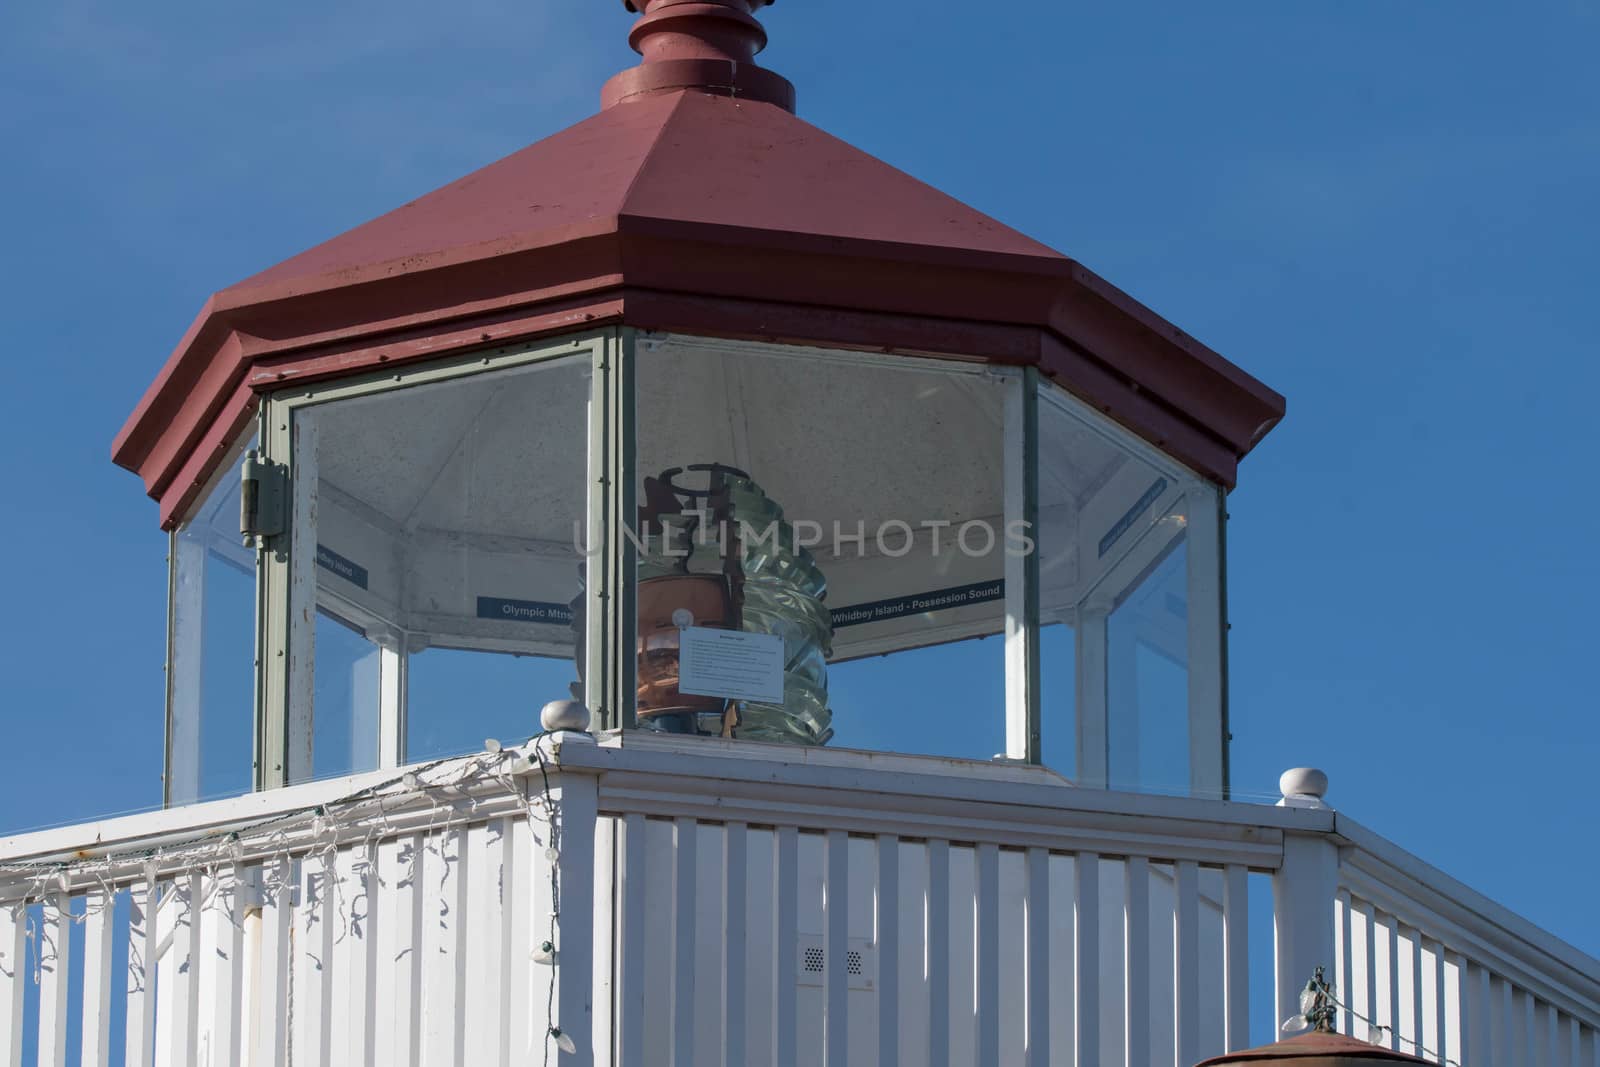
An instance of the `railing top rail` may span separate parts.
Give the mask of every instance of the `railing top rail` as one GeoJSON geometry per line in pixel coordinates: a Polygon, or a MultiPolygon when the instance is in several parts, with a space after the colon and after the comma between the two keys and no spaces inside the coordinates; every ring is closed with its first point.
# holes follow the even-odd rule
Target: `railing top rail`
{"type": "Polygon", "coordinates": [[[1415,924],[1424,938],[1433,940],[1577,1015],[1590,1025],[1600,1026],[1600,961],[1490,899],[1343,814],[1337,814],[1334,833],[1341,847],[1341,881],[1344,887],[1408,925],[1415,924]]]}
{"type": "Polygon", "coordinates": [[[528,802],[520,784],[533,770],[523,749],[509,749],[502,753],[485,753],[390,770],[333,779],[210,802],[0,838],[0,900],[36,893],[48,875],[53,890],[61,877],[73,886],[105,884],[224,862],[243,863],[330,846],[356,839],[430,830],[522,811],[528,802]]]}
{"type": "Polygon", "coordinates": [[[687,815],[712,820],[990,842],[1007,845],[1240,864],[1269,871],[1280,865],[1282,831],[1332,832],[1332,811],[1078,789],[1043,767],[836,751],[823,754],[781,746],[733,744],[631,734],[624,740],[561,749],[558,759],[563,770],[600,774],[600,810],[614,814],[687,815]]]}

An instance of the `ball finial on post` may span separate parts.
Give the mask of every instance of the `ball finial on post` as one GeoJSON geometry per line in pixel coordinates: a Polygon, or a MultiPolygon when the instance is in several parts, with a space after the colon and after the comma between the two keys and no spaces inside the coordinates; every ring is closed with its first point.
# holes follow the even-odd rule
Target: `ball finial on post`
{"type": "Polygon", "coordinates": [[[1282,799],[1278,802],[1278,806],[1317,808],[1324,808],[1328,806],[1323,800],[1329,788],[1329,780],[1326,773],[1314,768],[1303,767],[1286,770],[1280,777],[1279,783],[1282,799]]]}
{"type": "Polygon", "coordinates": [[[551,732],[564,731],[587,732],[590,726],[591,714],[588,708],[580,702],[567,699],[552,701],[545,704],[540,713],[540,721],[543,728],[551,732]]]}

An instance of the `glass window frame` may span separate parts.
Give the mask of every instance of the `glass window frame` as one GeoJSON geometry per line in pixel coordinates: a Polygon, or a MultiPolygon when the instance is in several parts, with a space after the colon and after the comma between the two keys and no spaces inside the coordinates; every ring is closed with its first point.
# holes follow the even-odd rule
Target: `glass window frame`
{"type": "MultiPolygon", "coordinates": [[[[262,406],[261,449],[265,460],[287,471],[285,531],[269,540],[261,554],[259,669],[257,677],[258,789],[273,788],[311,779],[312,673],[297,668],[310,657],[315,623],[299,619],[290,607],[316,592],[294,586],[315,579],[314,568],[294,567],[296,557],[316,552],[309,505],[315,481],[296,460],[294,414],[311,407],[503,371],[548,361],[586,358],[597,386],[592,394],[586,450],[587,508],[589,518],[605,505],[604,481],[595,464],[606,460],[606,449],[596,449],[596,419],[602,377],[610,374],[623,339],[620,327],[534,342],[495,346],[435,361],[404,364],[392,369],[269,394],[262,406]]],[[[405,649],[382,647],[377,767],[387,770],[413,763],[406,757],[405,649]]],[[[603,581],[587,586],[585,638],[591,662],[609,610],[603,581]]],[[[602,698],[589,674],[584,701],[595,709],[602,698]]]]}
{"type": "MultiPolygon", "coordinates": [[[[784,358],[846,360],[853,363],[920,364],[931,370],[963,370],[1006,377],[1011,382],[1004,409],[1004,522],[1023,518],[1036,533],[1039,529],[1039,472],[1048,457],[1040,453],[1040,407],[1045,404],[1149,466],[1173,484],[1167,498],[1184,502],[1189,563],[1189,713],[1190,796],[1227,797],[1228,747],[1223,489],[1032,369],[987,365],[981,358],[927,357],[721,339],[690,334],[641,333],[639,342],[655,350],[674,341],[715,347],[738,348],[784,358]]],[[[1042,764],[1044,709],[1041,707],[1040,635],[1042,624],[1038,552],[1008,556],[1006,572],[1004,757],[1027,763],[1042,764]]],[[[623,459],[613,483],[628,493],[627,507],[612,512],[627,517],[628,528],[636,536],[623,539],[619,552],[607,553],[621,570],[612,576],[620,595],[612,603],[630,610],[614,620],[612,648],[634,648],[636,560],[631,544],[637,539],[632,493],[635,484],[636,428],[633,417],[636,404],[633,339],[628,337],[616,382],[619,418],[608,443],[623,459]]],[[[1087,709],[1081,695],[1073,706],[1077,785],[1106,789],[1109,782],[1109,733],[1104,698],[1087,709]]],[[[1105,626],[1080,626],[1073,618],[1077,658],[1076,685],[1080,694],[1107,679],[1105,626]]],[[[620,657],[612,707],[620,704],[623,729],[634,729],[632,656],[620,657]]]]}
{"type": "MultiPolygon", "coordinates": [[[[182,589],[180,575],[185,553],[181,532],[212,504],[212,495],[234,477],[245,452],[259,440],[261,426],[258,411],[226,449],[222,459],[183,518],[169,531],[167,603],[165,639],[166,643],[163,718],[164,722],[162,800],[164,808],[197,802],[174,798],[175,786],[180,771],[188,773],[176,751],[178,745],[193,744],[197,750],[190,757],[196,764],[192,773],[201,774],[199,745],[201,685],[202,659],[179,647],[183,639],[180,629],[182,589]],[[192,700],[197,706],[187,709],[182,705],[192,700]],[[192,722],[182,723],[186,710],[192,722]]],[[[252,547],[240,547],[240,553],[251,556],[256,596],[255,616],[252,621],[255,646],[258,651],[262,635],[259,616],[262,581],[260,556],[252,547]]],[[[260,761],[259,729],[253,724],[252,773],[253,788],[259,788],[257,769],[260,761]]],[[[252,719],[258,725],[260,717],[258,697],[252,700],[252,719]]],[[[203,601],[192,605],[202,626],[203,601]]],[[[241,680],[241,689],[249,682],[241,680]]]]}
{"type": "MultiPolygon", "coordinates": [[[[298,651],[307,648],[307,626],[291,619],[295,553],[315,549],[306,514],[307,478],[296,477],[292,414],[302,408],[585,354],[592,374],[586,447],[586,516],[592,562],[585,588],[584,698],[598,730],[635,729],[637,589],[636,501],[636,349],[670,343],[675,336],[617,326],[528,343],[505,345],[268,394],[260,406],[256,435],[263,459],[287,471],[286,529],[257,552],[256,789],[288,785],[297,744],[309,737],[310,684],[294,668],[298,651]]],[[[998,366],[974,359],[899,355],[717,339],[683,333],[682,341],[753,349],[783,358],[863,361],[992,375],[1007,382],[1003,433],[1005,522],[1021,519],[1039,530],[1039,471],[1051,458],[1040,454],[1040,414],[1065,415],[1171,479],[1188,506],[1189,588],[1191,794],[1225,797],[1228,780],[1227,752],[1224,492],[1216,485],[1030,368],[998,366]]],[[[1041,763],[1043,734],[1066,724],[1042,719],[1040,669],[1041,599],[1039,563],[1036,553],[1009,556],[1006,563],[1005,676],[1005,757],[1041,763]]],[[[1080,697],[1074,708],[1076,768],[1067,768],[1083,786],[1105,788],[1107,777],[1105,702],[1087,708],[1080,697]]],[[[405,765],[404,655],[397,655],[383,680],[384,702],[379,718],[379,768],[405,765]]],[[[1074,617],[1078,690],[1105,680],[1105,637],[1074,617]]],[[[173,744],[169,682],[167,750],[173,744]]]]}
{"type": "MultiPolygon", "coordinates": [[[[1146,465],[1172,485],[1161,499],[1183,510],[1187,566],[1187,591],[1189,796],[1226,799],[1229,793],[1225,525],[1224,489],[1071,394],[1067,389],[1040,377],[1036,391],[1040,406],[1075,422],[1146,465]]],[[[1111,779],[1107,690],[1110,651],[1106,624],[1117,605],[1096,595],[1102,586],[1118,584],[1113,577],[1120,568],[1139,566],[1126,556],[1111,571],[1099,578],[1066,620],[1073,626],[1075,646],[1076,783],[1083,787],[1107,789],[1111,779]]],[[[1133,593],[1138,582],[1124,582],[1124,593],[1133,593]]],[[[1035,471],[1050,457],[1039,455],[1035,471]]],[[[1038,429],[1036,420],[1032,427],[1036,445],[1038,429]]],[[[1157,524],[1152,524],[1141,537],[1148,536],[1157,524]]]]}

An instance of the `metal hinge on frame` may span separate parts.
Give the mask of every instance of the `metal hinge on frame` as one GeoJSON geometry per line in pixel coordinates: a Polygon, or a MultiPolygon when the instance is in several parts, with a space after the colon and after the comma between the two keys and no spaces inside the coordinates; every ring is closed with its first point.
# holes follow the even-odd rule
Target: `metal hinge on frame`
{"type": "Polygon", "coordinates": [[[259,549],[266,547],[267,540],[284,533],[287,503],[288,474],[286,466],[274,463],[262,457],[257,449],[251,449],[245,455],[241,469],[241,498],[240,531],[246,545],[259,549]]]}

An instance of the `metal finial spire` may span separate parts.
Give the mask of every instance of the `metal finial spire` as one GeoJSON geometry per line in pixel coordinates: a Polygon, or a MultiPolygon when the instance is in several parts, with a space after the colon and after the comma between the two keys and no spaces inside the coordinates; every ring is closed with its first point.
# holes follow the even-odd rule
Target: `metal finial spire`
{"type": "Polygon", "coordinates": [[[649,93],[692,90],[773,104],[790,111],[794,109],[794,87],[785,79],[757,65],[754,58],[767,44],[767,34],[752,13],[773,0],[624,0],[628,10],[643,13],[630,32],[629,43],[643,58],[641,63],[610,78],[602,92],[602,104],[606,107],[649,93]]]}

